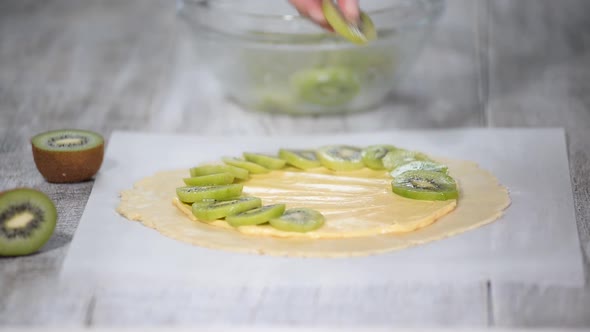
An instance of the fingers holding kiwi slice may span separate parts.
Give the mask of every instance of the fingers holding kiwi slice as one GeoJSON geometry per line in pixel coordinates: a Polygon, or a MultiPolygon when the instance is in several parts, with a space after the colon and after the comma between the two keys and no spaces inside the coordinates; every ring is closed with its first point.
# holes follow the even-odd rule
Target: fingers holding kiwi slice
{"type": "Polygon", "coordinates": [[[277,218],[270,219],[269,222],[271,226],[279,230],[290,232],[309,232],[320,228],[325,222],[325,217],[319,212],[315,210],[307,208],[293,208],[285,211],[283,215],[277,218]]]}
{"type": "Polygon", "coordinates": [[[392,191],[401,196],[412,199],[421,200],[444,200],[457,199],[459,194],[455,180],[451,177],[445,174],[436,171],[418,170],[405,172],[394,178],[392,182],[392,191]]]}
{"type": "Polygon", "coordinates": [[[235,227],[251,225],[259,225],[267,222],[271,219],[280,217],[284,212],[286,207],[285,204],[276,204],[264,206],[254,209],[237,214],[228,216],[224,219],[232,226],[235,227]]]}
{"type": "Polygon", "coordinates": [[[361,11],[358,23],[348,21],[333,0],[322,0],[322,7],[324,15],[329,24],[337,34],[356,44],[363,45],[377,38],[377,32],[371,18],[365,13],[361,11]]]}
{"type": "Polygon", "coordinates": [[[321,164],[314,150],[301,150],[283,149],[279,149],[279,157],[284,160],[290,165],[304,170],[314,168],[320,167],[321,164]]]}
{"type": "Polygon", "coordinates": [[[334,145],[332,146],[327,146],[319,148],[316,153],[322,165],[329,169],[337,171],[348,171],[357,170],[363,168],[364,166],[362,158],[362,150],[353,146],[339,145],[334,145]]]}
{"type": "Polygon", "coordinates": [[[360,91],[361,83],[356,73],[349,68],[343,67],[328,67],[324,68],[315,68],[301,71],[294,74],[291,78],[291,85],[294,92],[302,101],[315,105],[326,106],[340,106],[346,104],[354,99],[360,91]]]}
{"type": "Polygon", "coordinates": [[[57,212],[54,203],[44,194],[36,190],[24,188],[12,190],[0,194],[0,256],[15,256],[28,255],[37,251],[49,240],[56,226],[57,212]]]}
{"type": "Polygon", "coordinates": [[[195,217],[202,221],[212,221],[243,212],[261,207],[261,202],[260,198],[252,197],[241,197],[229,200],[213,201],[197,202],[192,205],[192,212],[195,217]]]}

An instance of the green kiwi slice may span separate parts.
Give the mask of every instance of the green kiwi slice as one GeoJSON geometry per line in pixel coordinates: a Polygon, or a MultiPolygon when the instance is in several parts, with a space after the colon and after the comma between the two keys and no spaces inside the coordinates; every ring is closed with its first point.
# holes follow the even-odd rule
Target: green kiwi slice
{"type": "Polygon", "coordinates": [[[269,220],[270,225],[275,228],[283,231],[292,232],[307,232],[315,230],[321,227],[325,222],[325,217],[318,211],[307,208],[294,208],[286,210],[282,216],[275,218],[269,220]]]}
{"type": "Polygon", "coordinates": [[[205,165],[203,166],[194,167],[190,169],[190,173],[191,177],[194,177],[207,175],[223,173],[229,173],[233,175],[236,179],[245,180],[249,179],[249,174],[248,170],[241,168],[228,165],[205,165]]]}
{"type": "Polygon", "coordinates": [[[251,225],[257,225],[262,224],[267,222],[271,219],[280,217],[284,212],[286,207],[285,204],[275,204],[273,205],[269,205],[250,210],[237,214],[227,216],[225,219],[231,226],[235,227],[251,225]]]}
{"type": "Polygon", "coordinates": [[[225,217],[261,207],[261,202],[260,198],[252,197],[240,197],[236,199],[208,202],[197,202],[192,205],[192,212],[194,216],[203,221],[213,221],[219,219],[225,218],[225,217]]]}
{"type": "Polygon", "coordinates": [[[34,136],[31,140],[33,156],[35,164],[39,171],[48,182],[57,183],[68,183],[79,182],[91,179],[99,170],[103,161],[104,151],[104,138],[99,134],[91,131],[72,129],[45,132],[34,136]]]}
{"type": "Polygon", "coordinates": [[[269,173],[270,171],[269,169],[262,166],[258,164],[244,160],[239,158],[231,157],[225,157],[221,159],[225,163],[231,166],[237,167],[245,169],[251,173],[254,174],[260,174],[269,173]]]}
{"type": "Polygon", "coordinates": [[[224,185],[233,183],[235,178],[231,173],[225,172],[221,173],[199,176],[182,179],[187,186],[203,186],[220,185],[224,185]]]}
{"type": "Polygon", "coordinates": [[[308,169],[320,167],[321,164],[314,150],[299,150],[279,149],[279,157],[287,162],[288,164],[301,169],[308,169]]]}
{"type": "Polygon", "coordinates": [[[228,184],[230,185],[208,186],[192,186],[180,187],[176,189],[177,196],[183,203],[192,203],[207,200],[226,200],[241,196],[243,188],[243,184],[228,184]]]}
{"type": "Polygon", "coordinates": [[[408,171],[413,171],[420,170],[440,172],[440,173],[447,174],[449,168],[445,165],[437,162],[431,161],[423,161],[415,160],[399,166],[389,173],[394,178],[408,171]]]}
{"type": "Polygon", "coordinates": [[[340,106],[349,102],[357,96],[360,91],[361,83],[355,72],[349,68],[343,67],[330,67],[326,68],[317,68],[305,70],[295,73],[291,78],[291,85],[295,93],[301,100],[315,105],[326,106],[340,106]]]}
{"type": "Polygon", "coordinates": [[[386,169],[391,171],[402,165],[412,161],[431,161],[428,156],[420,152],[397,149],[399,150],[390,151],[383,157],[382,161],[385,168],[386,169]]]}
{"type": "Polygon", "coordinates": [[[362,158],[362,151],[360,148],[343,145],[335,145],[331,146],[320,147],[317,151],[317,156],[323,166],[332,170],[339,171],[348,171],[360,169],[364,167],[364,164],[362,158]]]}
{"type": "Polygon", "coordinates": [[[421,200],[444,200],[457,199],[459,194],[455,180],[451,177],[445,174],[436,171],[417,170],[405,172],[394,178],[392,182],[392,191],[401,196],[412,199],[421,200]]]}
{"type": "Polygon", "coordinates": [[[277,157],[270,156],[262,154],[256,153],[250,153],[246,152],[242,154],[247,161],[255,163],[260,165],[268,169],[275,170],[284,168],[286,165],[286,161],[277,157]]]}
{"type": "Polygon", "coordinates": [[[390,145],[373,145],[369,146],[362,150],[362,160],[365,166],[372,169],[377,170],[382,170],[386,168],[383,164],[383,159],[387,154],[389,152],[397,150],[396,146],[390,145]]]}
{"type": "Polygon", "coordinates": [[[0,256],[18,256],[31,254],[39,250],[49,239],[53,233],[56,225],[57,213],[55,206],[51,199],[44,194],[36,190],[24,188],[5,192],[0,195],[0,256]]]}
{"type": "Polygon", "coordinates": [[[354,43],[362,45],[377,38],[377,32],[373,23],[369,16],[365,13],[361,11],[360,18],[358,23],[348,21],[332,0],[322,0],[322,7],[325,18],[336,33],[354,43]]]}

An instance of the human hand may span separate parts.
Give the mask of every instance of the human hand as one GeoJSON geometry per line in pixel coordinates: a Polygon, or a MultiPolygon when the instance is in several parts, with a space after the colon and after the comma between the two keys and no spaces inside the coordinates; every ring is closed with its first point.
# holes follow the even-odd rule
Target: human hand
{"type": "MultiPolygon", "coordinates": [[[[298,10],[300,14],[309,18],[314,22],[325,28],[325,29],[332,30],[325,18],[322,8],[321,0],[289,0],[290,3],[298,10]]],[[[352,22],[358,22],[360,13],[358,0],[338,0],[338,4],[345,18],[352,22]]]]}

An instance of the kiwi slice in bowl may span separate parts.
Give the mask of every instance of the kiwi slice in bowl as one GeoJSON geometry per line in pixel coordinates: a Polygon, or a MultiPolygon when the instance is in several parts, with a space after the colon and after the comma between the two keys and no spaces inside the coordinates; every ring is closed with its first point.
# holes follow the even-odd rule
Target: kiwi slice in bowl
{"type": "Polygon", "coordinates": [[[389,152],[397,150],[396,146],[390,145],[371,145],[362,150],[362,160],[365,166],[372,169],[377,170],[382,170],[386,168],[383,164],[383,159],[389,152]]]}
{"type": "Polygon", "coordinates": [[[356,147],[343,145],[334,145],[332,146],[328,146],[322,147],[317,150],[317,155],[322,165],[329,169],[337,171],[349,171],[361,169],[364,165],[362,158],[362,150],[356,147]]]}
{"type": "Polygon", "coordinates": [[[51,199],[43,193],[33,189],[23,188],[6,191],[0,195],[0,256],[17,256],[28,255],[37,252],[49,239],[53,233],[56,225],[57,217],[57,212],[54,204],[51,199]]]}
{"type": "Polygon", "coordinates": [[[203,186],[220,185],[224,185],[233,183],[235,178],[231,173],[225,172],[221,173],[199,176],[182,179],[187,186],[203,186]]]}
{"type": "Polygon", "coordinates": [[[261,199],[256,197],[241,197],[229,200],[213,201],[197,202],[192,205],[192,212],[194,216],[203,221],[212,221],[224,218],[231,215],[238,214],[243,212],[261,207],[261,199]]]}
{"type": "Polygon", "coordinates": [[[361,11],[358,22],[351,22],[346,19],[340,9],[336,5],[333,0],[322,0],[322,6],[323,12],[326,19],[335,32],[353,43],[363,45],[377,38],[377,32],[371,18],[366,13],[361,11]]]}
{"type": "Polygon", "coordinates": [[[260,165],[268,169],[273,170],[283,169],[286,165],[286,161],[277,157],[270,156],[262,154],[256,153],[250,153],[246,152],[242,154],[247,161],[255,163],[260,165]]]}
{"type": "Polygon", "coordinates": [[[273,205],[268,205],[264,206],[237,214],[227,216],[225,219],[231,226],[235,227],[251,225],[257,225],[262,224],[267,222],[271,219],[280,217],[284,212],[286,208],[285,204],[275,204],[273,205]]]}
{"type": "Polygon", "coordinates": [[[248,170],[241,168],[228,165],[204,165],[200,166],[194,167],[190,169],[190,173],[191,177],[195,177],[215,174],[224,173],[229,173],[233,175],[235,179],[246,180],[249,178],[249,174],[248,170]]]}
{"type": "Polygon", "coordinates": [[[190,186],[180,187],[176,189],[177,196],[183,203],[192,203],[207,200],[226,200],[238,197],[242,194],[243,186],[242,184],[228,184],[230,185],[208,186],[190,186]]]}
{"type": "Polygon", "coordinates": [[[57,183],[66,183],[79,182],[91,179],[98,171],[103,162],[104,152],[104,138],[99,134],[91,131],[72,129],[45,132],[34,136],[31,140],[33,156],[35,164],[39,171],[48,182],[57,183]]]}
{"type": "Polygon", "coordinates": [[[382,161],[385,169],[389,170],[393,170],[400,166],[412,161],[431,161],[428,156],[420,152],[404,150],[403,148],[388,152],[383,158],[382,161]]]}
{"type": "Polygon", "coordinates": [[[318,229],[324,225],[325,221],[325,217],[319,212],[315,210],[307,208],[295,208],[286,210],[282,216],[275,218],[269,220],[270,225],[275,228],[283,231],[292,232],[309,232],[318,229]]]}
{"type": "Polygon", "coordinates": [[[315,151],[311,150],[301,150],[279,149],[279,157],[284,160],[290,165],[304,170],[314,168],[320,167],[321,163],[318,158],[315,151]]]}
{"type": "Polygon", "coordinates": [[[405,172],[393,179],[392,184],[392,191],[401,196],[412,199],[421,200],[444,200],[457,199],[459,194],[455,180],[448,175],[436,171],[418,170],[405,172]]]}
{"type": "Polygon", "coordinates": [[[250,173],[255,174],[260,174],[269,173],[270,171],[269,169],[262,166],[258,164],[244,160],[239,158],[231,157],[225,157],[221,159],[225,163],[231,166],[237,167],[245,169],[250,173]]]}
{"type": "Polygon", "coordinates": [[[327,106],[340,106],[346,104],[354,99],[360,91],[361,87],[361,83],[355,72],[349,68],[345,67],[328,67],[326,68],[315,68],[301,71],[294,74],[291,78],[291,86],[295,94],[303,101],[314,105],[327,106]]]}
{"type": "Polygon", "coordinates": [[[445,174],[448,172],[448,167],[445,165],[437,162],[431,161],[424,161],[414,160],[416,161],[411,161],[396,168],[389,173],[394,178],[408,171],[422,170],[439,172],[445,174]]]}

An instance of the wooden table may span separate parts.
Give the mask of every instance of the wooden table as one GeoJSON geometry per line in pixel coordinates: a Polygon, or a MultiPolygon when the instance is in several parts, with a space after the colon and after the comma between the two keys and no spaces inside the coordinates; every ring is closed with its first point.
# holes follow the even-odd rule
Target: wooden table
{"type": "Polygon", "coordinates": [[[214,290],[145,289],[111,290],[56,284],[56,278],[92,187],[92,182],[67,185],[47,184],[35,170],[28,139],[37,132],[64,127],[84,128],[101,132],[107,137],[114,130],[236,135],[259,135],[341,133],[407,128],[487,127],[564,127],[567,131],[578,227],[588,276],[590,245],[590,14],[589,0],[450,0],[444,18],[406,82],[382,109],[369,113],[329,118],[296,118],[249,113],[221,102],[204,87],[194,89],[198,81],[188,42],[178,34],[173,1],[157,0],[7,0],[0,2],[0,190],[27,185],[44,191],[55,200],[60,216],[56,233],[41,253],[31,257],[0,259],[0,324],[40,324],[79,326],[140,325],[145,326],[198,324],[203,323],[356,326],[369,319],[376,326],[590,326],[590,285],[582,290],[521,284],[407,284],[385,290],[368,287],[365,291],[352,293],[345,290],[289,289],[242,290],[220,294],[214,290]],[[296,319],[281,314],[281,306],[305,312],[309,303],[299,299],[337,299],[338,306],[322,306],[322,315],[301,315],[296,319]],[[363,297],[384,303],[381,309],[363,307],[363,297]],[[235,297],[237,306],[225,309],[220,304],[235,297]]]}

